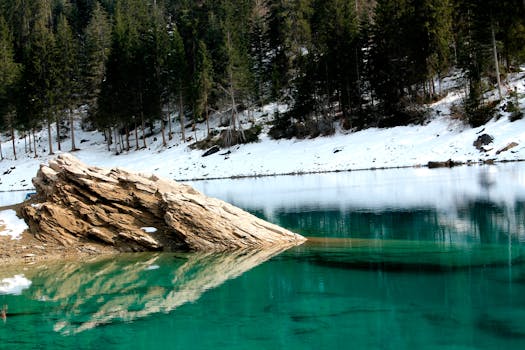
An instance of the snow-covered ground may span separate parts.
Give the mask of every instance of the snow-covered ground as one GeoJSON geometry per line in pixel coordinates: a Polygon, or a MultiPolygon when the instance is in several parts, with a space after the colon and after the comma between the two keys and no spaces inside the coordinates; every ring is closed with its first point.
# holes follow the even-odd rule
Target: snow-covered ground
{"type": "Polygon", "coordinates": [[[0,236],[9,236],[13,239],[20,239],[22,234],[28,227],[24,220],[18,218],[14,210],[5,210],[0,212],[0,236]]]}
{"type": "MultiPolygon", "coordinates": [[[[147,139],[148,148],[142,150],[126,152],[117,155],[109,151],[101,133],[76,130],[77,147],[82,148],[74,155],[89,164],[105,167],[120,167],[143,173],[153,173],[166,178],[181,180],[303,173],[414,166],[424,166],[430,161],[477,161],[490,159],[501,160],[525,160],[525,119],[510,123],[506,112],[501,112],[501,116],[478,128],[471,128],[450,116],[450,109],[453,104],[459,104],[464,95],[461,90],[451,89],[445,98],[430,106],[431,116],[427,124],[381,129],[374,128],[355,132],[338,130],[334,136],[311,139],[272,140],[267,136],[267,124],[259,142],[233,147],[203,158],[203,151],[189,149],[189,143],[180,143],[180,130],[175,128],[175,136],[165,149],[162,145],[161,135],[157,134],[147,139]],[[489,133],[494,139],[487,152],[480,152],[472,144],[483,133],[489,133]],[[499,154],[495,153],[514,141],[518,146],[499,154]]],[[[32,154],[24,153],[24,139],[15,140],[19,159],[14,161],[10,142],[3,137],[2,149],[5,159],[0,162],[0,191],[28,190],[32,189],[31,179],[36,173],[40,163],[46,162],[49,156],[44,150],[48,148],[47,131],[43,130],[37,135],[39,155],[35,160],[32,154]]],[[[521,96],[520,107],[525,111],[525,72],[514,76],[507,85],[511,89],[516,89],[521,96]]],[[[282,110],[284,106],[270,105],[254,114],[259,122],[267,121],[276,109],[282,110]]],[[[205,125],[200,125],[197,134],[199,139],[204,137],[205,125]]],[[[63,149],[70,149],[70,140],[64,140],[63,149]]],[[[453,85],[453,79],[443,85],[453,85]]],[[[187,136],[195,134],[187,129],[187,136]]],[[[246,128],[249,123],[246,119],[246,128]]]]}

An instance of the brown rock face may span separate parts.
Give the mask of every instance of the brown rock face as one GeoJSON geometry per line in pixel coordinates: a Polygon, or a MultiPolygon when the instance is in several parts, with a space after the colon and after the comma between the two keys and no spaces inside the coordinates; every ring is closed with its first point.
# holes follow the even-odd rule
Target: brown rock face
{"type": "Polygon", "coordinates": [[[63,154],[41,166],[37,175],[33,180],[37,193],[33,200],[22,206],[21,212],[35,235],[41,241],[56,241],[66,246],[93,241],[113,246],[122,251],[185,250],[217,251],[242,248],[262,248],[272,246],[288,246],[300,244],[305,241],[304,237],[262,220],[242,210],[220,200],[207,197],[187,185],[150,176],[136,175],[120,169],[105,169],[87,166],[69,154],[63,154]]]}

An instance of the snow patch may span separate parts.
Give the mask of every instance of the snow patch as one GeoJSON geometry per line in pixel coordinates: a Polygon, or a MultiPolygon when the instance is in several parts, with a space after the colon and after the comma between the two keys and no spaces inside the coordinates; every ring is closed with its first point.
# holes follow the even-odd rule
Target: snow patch
{"type": "Polygon", "coordinates": [[[147,233],[153,233],[157,232],[157,229],[153,227],[143,227],[140,229],[147,233]]]}
{"type": "Polygon", "coordinates": [[[21,295],[22,291],[29,288],[31,286],[32,282],[26,278],[23,274],[19,275],[15,275],[14,277],[1,279],[0,281],[0,294],[17,295],[21,295]]]}
{"type": "Polygon", "coordinates": [[[0,211],[0,236],[9,236],[13,239],[20,239],[22,234],[28,227],[24,220],[17,217],[15,210],[6,210],[4,211],[0,211]]]}

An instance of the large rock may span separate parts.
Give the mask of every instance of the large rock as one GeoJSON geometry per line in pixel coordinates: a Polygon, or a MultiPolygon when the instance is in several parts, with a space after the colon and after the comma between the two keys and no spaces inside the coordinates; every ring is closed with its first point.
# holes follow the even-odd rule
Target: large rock
{"type": "Polygon", "coordinates": [[[221,200],[207,197],[189,186],[151,176],[138,175],[119,169],[106,169],[87,166],[69,154],[63,154],[49,161],[49,165],[42,165],[33,181],[37,193],[32,200],[22,206],[21,212],[35,235],[41,241],[56,241],[66,246],[93,241],[101,242],[113,246],[121,251],[186,250],[216,251],[242,248],[295,245],[304,242],[305,238],[254,216],[221,200]]]}

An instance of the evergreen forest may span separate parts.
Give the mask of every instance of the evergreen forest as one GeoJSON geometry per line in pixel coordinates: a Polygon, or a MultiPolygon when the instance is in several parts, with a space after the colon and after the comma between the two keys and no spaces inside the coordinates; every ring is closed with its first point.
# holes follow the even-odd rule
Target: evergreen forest
{"type": "MultiPolygon", "coordinates": [[[[505,77],[525,63],[525,0],[140,0],[0,0],[0,131],[9,138],[34,136],[36,130],[47,128],[51,141],[51,133],[61,134],[60,128],[71,125],[80,108],[87,113],[85,124],[104,132],[108,140],[122,134],[128,139],[134,133],[135,147],[145,147],[147,125],[160,125],[164,142],[172,137],[172,122],[180,123],[184,138],[184,126],[194,123],[210,123],[210,118],[227,115],[228,145],[246,137],[237,118],[239,113],[274,101],[289,105],[288,112],[275,116],[270,135],[275,138],[312,137],[331,134],[337,121],[346,129],[356,130],[369,127],[387,127],[422,122],[425,117],[424,105],[443,96],[441,81],[454,70],[463,73],[466,97],[460,113],[471,126],[481,125],[491,117],[494,102],[484,98],[485,91],[499,87],[500,97],[505,93],[505,77]]],[[[49,144],[49,152],[61,147],[60,136],[56,145],[49,144]]],[[[72,145],[75,149],[74,130],[70,128],[72,145]]]]}

